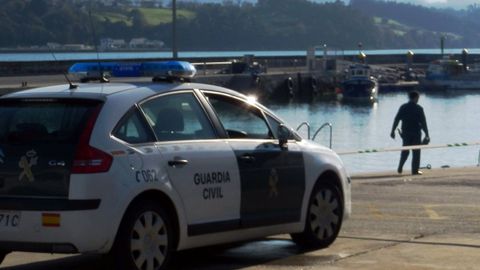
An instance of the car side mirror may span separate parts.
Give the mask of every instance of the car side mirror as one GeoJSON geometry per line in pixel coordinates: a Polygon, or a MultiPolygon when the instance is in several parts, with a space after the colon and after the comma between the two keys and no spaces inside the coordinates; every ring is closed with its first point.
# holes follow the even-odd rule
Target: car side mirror
{"type": "Polygon", "coordinates": [[[289,128],[282,124],[280,125],[279,126],[277,132],[279,141],[279,145],[280,147],[285,149],[289,147],[287,145],[289,138],[291,138],[292,134],[289,128]]]}

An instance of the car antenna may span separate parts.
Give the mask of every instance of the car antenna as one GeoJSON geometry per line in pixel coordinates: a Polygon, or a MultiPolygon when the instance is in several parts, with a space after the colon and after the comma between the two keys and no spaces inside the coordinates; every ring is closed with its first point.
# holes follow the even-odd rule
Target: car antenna
{"type": "MultiPolygon", "coordinates": [[[[69,85],[69,89],[72,90],[77,89],[78,87],[78,85],[72,83],[72,82],[65,71],[62,72],[65,78],[69,85]]],[[[59,62],[55,54],[50,46],[47,46],[47,47],[51,54],[54,59],[54,60],[58,65],[59,63],[59,62]]]]}
{"type": "Polygon", "coordinates": [[[99,81],[102,83],[108,83],[109,81],[105,76],[104,72],[103,74],[102,66],[100,62],[99,52],[97,44],[97,37],[93,21],[92,16],[92,1],[90,1],[90,3],[88,13],[91,30],[93,38],[93,42],[97,58],[97,60],[99,71],[99,81]]]}

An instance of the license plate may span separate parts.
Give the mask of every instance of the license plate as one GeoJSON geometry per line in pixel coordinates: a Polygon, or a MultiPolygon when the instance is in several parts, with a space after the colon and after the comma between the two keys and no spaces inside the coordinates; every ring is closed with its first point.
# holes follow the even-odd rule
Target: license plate
{"type": "Polygon", "coordinates": [[[0,228],[7,229],[14,229],[19,227],[20,226],[21,216],[21,212],[11,211],[0,211],[0,228]]]}

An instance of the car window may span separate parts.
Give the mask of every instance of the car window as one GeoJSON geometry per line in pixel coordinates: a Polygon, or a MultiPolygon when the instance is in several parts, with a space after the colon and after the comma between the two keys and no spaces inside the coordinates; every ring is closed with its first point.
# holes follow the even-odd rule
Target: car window
{"type": "Polygon", "coordinates": [[[124,141],[132,144],[145,143],[155,141],[155,139],[152,134],[142,117],[141,113],[135,108],[127,113],[120,121],[113,133],[114,136],[124,141]]]}
{"type": "Polygon", "coordinates": [[[92,111],[100,102],[92,100],[70,99],[32,99],[30,100],[4,100],[0,101],[0,143],[14,143],[33,142],[72,143],[77,141],[80,132],[86,120],[92,111]]]}
{"type": "Polygon", "coordinates": [[[212,139],[216,138],[214,130],[204,111],[193,94],[194,93],[182,93],[178,94],[173,94],[159,97],[152,100],[148,101],[140,106],[145,113],[147,120],[152,127],[159,141],[197,140],[202,139],[212,139]]]}
{"type": "Polygon", "coordinates": [[[273,134],[259,109],[245,102],[241,101],[221,95],[207,94],[207,97],[223,126],[227,132],[230,138],[240,138],[263,139],[269,139],[273,138],[273,134]]]}
{"type": "MultiPolygon", "coordinates": [[[[273,135],[274,133],[275,138],[278,138],[278,132],[279,128],[282,123],[278,121],[274,118],[267,114],[265,114],[268,122],[272,130],[273,135]]],[[[291,135],[287,138],[290,140],[295,140],[300,141],[301,139],[301,137],[292,130],[291,131],[291,135]]]]}
{"type": "Polygon", "coordinates": [[[278,130],[281,124],[281,123],[276,120],[272,117],[267,114],[266,113],[266,117],[269,124],[271,128],[273,134],[275,138],[278,138],[278,130]]]}

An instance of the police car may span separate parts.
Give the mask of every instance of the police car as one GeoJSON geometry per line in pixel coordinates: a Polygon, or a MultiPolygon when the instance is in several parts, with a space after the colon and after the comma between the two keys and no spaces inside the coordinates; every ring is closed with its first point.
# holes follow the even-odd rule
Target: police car
{"type": "MultiPolygon", "coordinates": [[[[114,65],[110,73],[133,75],[124,70],[156,77],[159,82],[62,85],[19,92],[0,97],[0,254],[2,260],[9,252],[16,251],[59,253],[91,253],[108,254],[115,264],[115,269],[165,269],[176,251],[287,233],[301,246],[312,248],[328,247],[337,237],[343,221],[351,212],[350,181],[339,157],[327,148],[303,139],[270,111],[252,98],[228,89],[210,85],[182,82],[180,78],[193,76],[195,68],[186,62],[174,62],[133,66],[114,65]]],[[[84,63],[75,69],[88,69],[92,66],[84,63]]]]}

